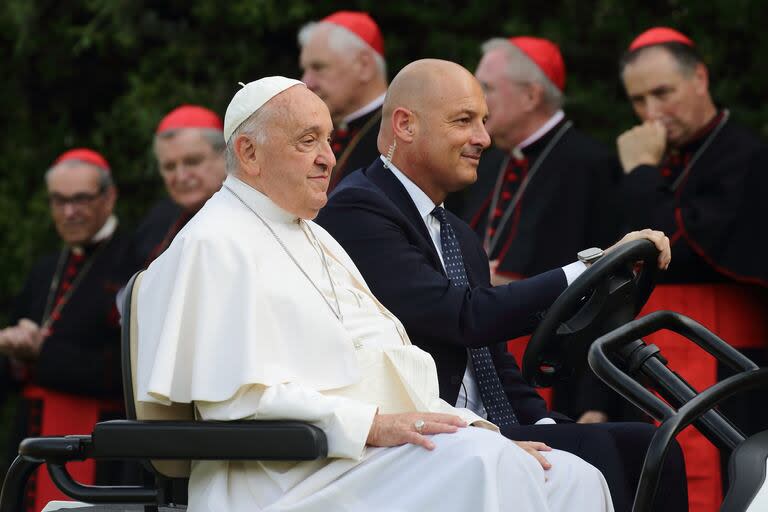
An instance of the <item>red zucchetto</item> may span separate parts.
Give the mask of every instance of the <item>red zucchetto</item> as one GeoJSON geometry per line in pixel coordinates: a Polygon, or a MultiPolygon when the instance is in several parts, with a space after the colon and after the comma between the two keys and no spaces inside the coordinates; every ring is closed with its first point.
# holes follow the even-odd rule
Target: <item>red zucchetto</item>
{"type": "Polygon", "coordinates": [[[206,108],[194,105],[182,105],[173,110],[164,117],[160,122],[156,130],[156,134],[175,129],[194,128],[206,128],[219,130],[223,130],[223,123],[220,117],[214,112],[206,108]]]}
{"type": "Polygon", "coordinates": [[[535,63],[560,91],[564,91],[566,76],[565,65],[560,51],[557,45],[547,39],[525,36],[509,38],[509,42],[517,47],[535,63]]]}
{"type": "Polygon", "coordinates": [[[110,172],[110,167],[106,159],[102,155],[95,151],[87,148],[76,148],[67,151],[60,155],[54,162],[54,166],[67,161],[79,161],[88,163],[104,169],[110,172]]]}
{"type": "Polygon", "coordinates": [[[659,44],[670,43],[678,43],[693,47],[695,42],[680,32],[667,27],[655,27],[645,31],[633,40],[628,49],[629,51],[633,51],[643,47],[659,44]]]}
{"type": "Polygon", "coordinates": [[[323,22],[333,23],[346,29],[358,36],[379,54],[384,57],[384,43],[382,34],[378,26],[368,13],[360,11],[338,11],[320,20],[323,22]]]}

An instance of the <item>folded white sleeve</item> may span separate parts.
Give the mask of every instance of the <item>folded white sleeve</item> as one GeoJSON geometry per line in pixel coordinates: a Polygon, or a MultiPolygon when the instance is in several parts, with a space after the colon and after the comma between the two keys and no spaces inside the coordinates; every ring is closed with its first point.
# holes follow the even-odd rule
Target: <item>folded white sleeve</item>
{"type": "Polygon", "coordinates": [[[288,420],[305,421],[318,427],[324,431],[327,437],[329,457],[348,458],[357,460],[362,457],[368,435],[377,409],[375,405],[343,397],[327,396],[315,390],[293,383],[287,383],[270,386],[256,385],[244,386],[230,399],[218,402],[195,401],[200,419],[225,421],[244,420],[288,420]]]}

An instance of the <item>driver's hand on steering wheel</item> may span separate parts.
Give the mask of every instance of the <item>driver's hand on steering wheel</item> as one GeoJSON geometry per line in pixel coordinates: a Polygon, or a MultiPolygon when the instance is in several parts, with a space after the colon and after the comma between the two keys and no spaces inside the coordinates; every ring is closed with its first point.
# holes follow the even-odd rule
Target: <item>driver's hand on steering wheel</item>
{"type": "Polygon", "coordinates": [[[647,239],[653,242],[660,252],[658,258],[658,267],[663,270],[667,269],[671,260],[671,251],[669,238],[663,232],[649,229],[644,229],[640,231],[634,231],[626,234],[623,238],[603,252],[608,253],[612,250],[625,243],[642,239],[647,239]]]}

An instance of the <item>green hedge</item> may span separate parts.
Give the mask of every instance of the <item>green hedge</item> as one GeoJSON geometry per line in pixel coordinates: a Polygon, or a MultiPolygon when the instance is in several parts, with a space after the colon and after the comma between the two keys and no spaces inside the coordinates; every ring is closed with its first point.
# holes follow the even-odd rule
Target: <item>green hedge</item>
{"type": "Polygon", "coordinates": [[[163,192],[148,149],[155,124],[164,113],[183,102],[202,103],[222,113],[240,81],[248,81],[267,74],[298,76],[295,33],[302,23],[341,8],[368,9],[383,28],[391,72],[420,57],[437,57],[455,60],[473,69],[478,59],[478,45],[487,38],[500,35],[529,34],[547,36],[560,44],[568,67],[567,109],[581,127],[608,143],[634,122],[617,80],[616,60],[633,36],[651,25],[664,24],[678,27],[694,38],[711,66],[715,97],[756,130],[765,133],[766,108],[760,100],[768,80],[759,56],[768,45],[768,33],[758,24],[768,16],[767,3],[747,0],[676,1],[604,0],[589,2],[572,0],[515,2],[495,0],[450,3],[437,1],[414,2],[407,0],[344,2],[297,0],[151,1],[129,0],[4,0],[0,5],[1,82],[0,107],[4,131],[0,146],[5,164],[0,176],[0,318],[5,317],[10,299],[17,292],[32,260],[57,243],[47,212],[42,176],[49,163],[67,147],[86,145],[101,149],[111,163],[120,188],[119,213],[124,223],[133,226],[150,202],[163,192]]]}

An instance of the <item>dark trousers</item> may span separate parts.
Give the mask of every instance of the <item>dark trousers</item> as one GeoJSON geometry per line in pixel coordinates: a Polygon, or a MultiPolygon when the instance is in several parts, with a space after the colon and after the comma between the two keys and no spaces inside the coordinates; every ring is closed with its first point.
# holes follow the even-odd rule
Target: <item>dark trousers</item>
{"type": "MultiPolygon", "coordinates": [[[[646,423],[617,422],[585,425],[568,423],[553,425],[519,425],[506,428],[501,432],[508,438],[521,441],[541,441],[554,448],[575,454],[599,469],[605,477],[609,487],[616,512],[630,512],[641,471],[645,455],[656,428],[646,423]]],[[[688,510],[687,485],[683,455],[676,441],[668,453],[656,495],[654,511],[663,512],[679,512],[688,510]]]]}

